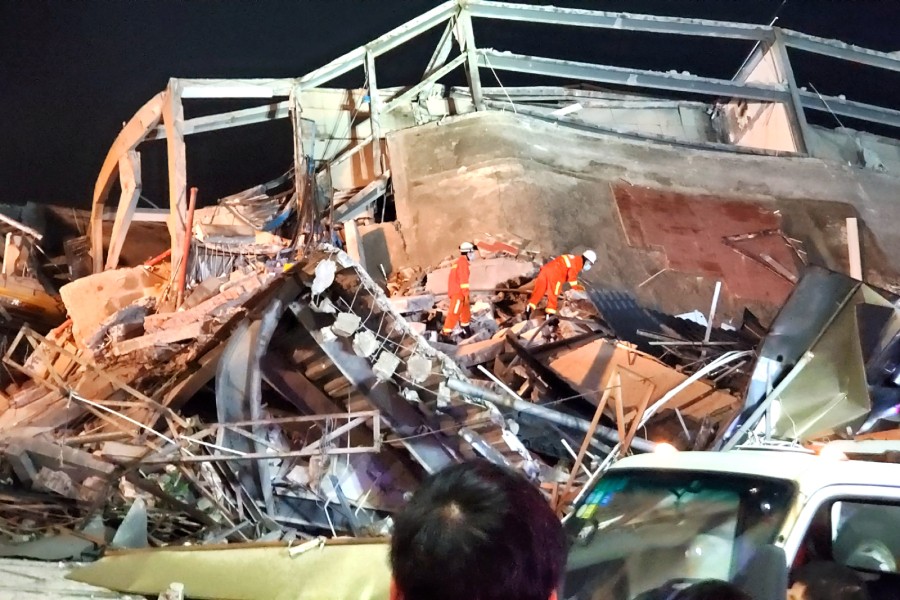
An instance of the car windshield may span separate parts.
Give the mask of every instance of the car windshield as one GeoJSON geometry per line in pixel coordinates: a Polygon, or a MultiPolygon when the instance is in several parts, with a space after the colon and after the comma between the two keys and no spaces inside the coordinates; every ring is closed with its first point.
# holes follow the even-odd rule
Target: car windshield
{"type": "Polygon", "coordinates": [[[623,470],[608,472],[584,498],[566,524],[570,544],[564,596],[568,600],[627,600],[651,598],[674,580],[731,579],[760,546],[772,543],[785,517],[795,487],[789,481],[760,477],[687,471],[623,470]]]}

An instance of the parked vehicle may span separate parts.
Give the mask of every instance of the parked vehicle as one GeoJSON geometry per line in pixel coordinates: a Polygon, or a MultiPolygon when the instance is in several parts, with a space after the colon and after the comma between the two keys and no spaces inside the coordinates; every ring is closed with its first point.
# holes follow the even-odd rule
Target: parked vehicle
{"type": "Polygon", "coordinates": [[[622,459],[584,492],[565,524],[572,541],[563,598],[578,600],[633,600],[665,596],[664,591],[705,579],[729,580],[740,585],[757,600],[784,599],[790,570],[812,560],[833,561],[853,568],[864,575],[873,598],[900,598],[900,464],[884,462],[899,457],[897,442],[840,442],[827,445],[818,453],[797,447],[792,449],[756,446],[724,452],[680,452],[646,454],[622,459]]]}

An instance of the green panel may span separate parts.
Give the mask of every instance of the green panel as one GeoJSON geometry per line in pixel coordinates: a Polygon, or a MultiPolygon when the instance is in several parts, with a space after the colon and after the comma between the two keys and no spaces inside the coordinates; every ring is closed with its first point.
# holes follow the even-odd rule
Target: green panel
{"type": "Polygon", "coordinates": [[[809,363],[801,368],[800,372],[789,376],[793,379],[772,397],[781,403],[781,413],[772,433],[777,437],[806,440],[827,434],[868,414],[870,405],[861,353],[856,316],[856,304],[864,298],[858,291],[854,299],[844,305],[839,313],[817,340],[810,351],[813,356],[809,363]]]}

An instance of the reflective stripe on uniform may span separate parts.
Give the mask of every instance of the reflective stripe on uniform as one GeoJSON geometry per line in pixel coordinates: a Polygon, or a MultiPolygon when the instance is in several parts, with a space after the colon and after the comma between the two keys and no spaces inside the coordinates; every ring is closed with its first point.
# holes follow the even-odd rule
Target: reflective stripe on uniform
{"type": "Polygon", "coordinates": [[[532,309],[534,309],[536,308],[536,304],[530,303],[529,302],[527,306],[532,309]]]}
{"type": "Polygon", "coordinates": [[[545,311],[548,314],[556,314],[558,310],[550,308],[546,308],[545,311]]]}
{"type": "Polygon", "coordinates": [[[446,334],[448,334],[452,332],[452,329],[444,328],[443,328],[442,332],[446,334]]]}
{"type": "Polygon", "coordinates": [[[569,256],[570,255],[562,255],[562,257],[567,268],[571,268],[571,262],[569,256]]]}
{"type": "Polygon", "coordinates": [[[559,294],[561,290],[562,284],[561,282],[557,282],[554,289],[554,294],[559,294]]]}
{"type": "Polygon", "coordinates": [[[461,322],[460,325],[463,327],[467,327],[471,324],[468,322],[464,322],[466,323],[461,322]]]}
{"type": "Polygon", "coordinates": [[[458,266],[457,262],[456,264],[455,262],[453,265],[452,263],[451,269],[456,269],[458,266]]]}
{"type": "Polygon", "coordinates": [[[461,304],[461,300],[457,300],[454,307],[453,312],[453,314],[458,314],[461,304]]]}
{"type": "Polygon", "coordinates": [[[464,284],[460,284],[460,287],[464,289],[466,289],[470,288],[470,284],[466,283],[462,283],[464,284]]]}

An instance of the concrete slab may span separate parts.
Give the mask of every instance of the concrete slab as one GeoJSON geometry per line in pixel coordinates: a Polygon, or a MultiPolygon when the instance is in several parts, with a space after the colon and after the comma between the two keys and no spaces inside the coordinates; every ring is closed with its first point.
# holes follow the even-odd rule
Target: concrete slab
{"type": "MultiPolygon", "coordinates": [[[[486,291],[491,290],[512,279],[537,275],[538,267],[532,263],[511,258],[502,257],[475,261],[470,264],[470,282],[471,290],[475,291],[482,290],[486,291]]],[[[435,295],[446,295],[448,290],[448,279],[451,268],[447,267],[437,269],[428,274],[426,284],[428,292],[435,295]]]]}

